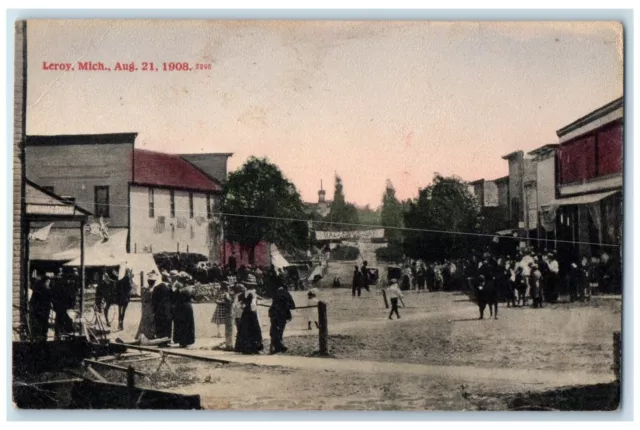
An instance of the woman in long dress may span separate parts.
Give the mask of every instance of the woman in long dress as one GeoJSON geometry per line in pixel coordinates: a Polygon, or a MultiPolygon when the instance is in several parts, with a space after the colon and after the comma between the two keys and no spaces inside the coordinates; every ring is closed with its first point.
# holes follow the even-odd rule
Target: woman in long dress
{"type": "Polygon", "coordinates": [[[141,289],[141,319],[135,339],[141,339],[143,335],[147,339],[154,339],[156,334],[154,312],[152,300],[152,293],[156,280],[156,274],[155,271],[147,274],[148,286],[141,289]]]}
{"type": "Polygon", "coordinates": [[[247,289],[244,295],[239,297],[243,309],[236,339],[235,351],[245,354],[259,354],[263,349],[263,341],[262,334],[257,315],[257,295],[255,290],[255,286],[247,285],[247,289]]]}
{"type": "Polygon", "coordinates": [[[174,284],[177,289],[173,296],[174,298],[174,306],[173,321],[174,325],[173,338],[174,343],[178,344],[183,348],[195,343],[195,328],[194,315],[191,300],[194,295],[193,286],[183,283],[188,280],[184,278],[178,283],[174,284]]]}

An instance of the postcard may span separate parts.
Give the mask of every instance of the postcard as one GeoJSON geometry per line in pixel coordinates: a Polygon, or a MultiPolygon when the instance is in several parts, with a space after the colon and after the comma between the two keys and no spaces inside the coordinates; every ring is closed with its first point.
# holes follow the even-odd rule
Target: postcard
{"type": "Polygon", "coordinates": [[[620,408],[622,303],[623,151],[625,134],[623,26],[617,22],[101,20],[28,20],[15,23],[13,338],[13,405],[21,409],[107,409],[441,411],[612,411],[620,408]]]}

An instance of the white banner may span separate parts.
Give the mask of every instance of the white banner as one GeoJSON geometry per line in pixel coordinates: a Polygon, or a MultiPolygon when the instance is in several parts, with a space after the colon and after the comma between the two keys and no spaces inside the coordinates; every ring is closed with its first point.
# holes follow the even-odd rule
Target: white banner
{"type": "Polygon", "coordinates": [[[378,229],[363,230],[347,231],[316,231],[316,240],[341,240],[350,239],[354,240],[367,239],[377,239],[384,238],[384,228],[378,229]]]}

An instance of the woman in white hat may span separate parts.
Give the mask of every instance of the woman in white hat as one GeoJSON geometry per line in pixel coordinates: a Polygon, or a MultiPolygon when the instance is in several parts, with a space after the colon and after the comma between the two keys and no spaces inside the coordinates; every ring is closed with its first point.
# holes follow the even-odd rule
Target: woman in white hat
{"type": "Polygon", "coordinates": [[[143,336],[147,339],[154,339],[156,334],[154,316],[154,312],[152,300],[153,290],[155,284],[157,280],[157,274],[155,270],[154,270],[146,275],[147,281],[147,286],[141,286],[141,320],[135,338],[141,340],[143,336]]]}

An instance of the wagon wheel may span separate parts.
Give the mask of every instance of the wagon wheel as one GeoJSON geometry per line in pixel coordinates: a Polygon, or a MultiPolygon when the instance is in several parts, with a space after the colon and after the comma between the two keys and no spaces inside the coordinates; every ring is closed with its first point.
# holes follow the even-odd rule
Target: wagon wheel
{"type": "Polygon", "coordinates": [[[106,317],[104,312],[100,312],[99,314],[99,318],[108,326],[110,326],[113,322],[115,318],[115,315],[118,313],[119,305],[111,305],[111,306],[108,313],[106,317]]]}
{"type": "Polygon", "coordinates": [[[90,306],[90,307],[84,310],[83,318],[86,325],[92,327],[96,325],[98,321],[97,317],[98,318],[95,306],[90,306]]]}

